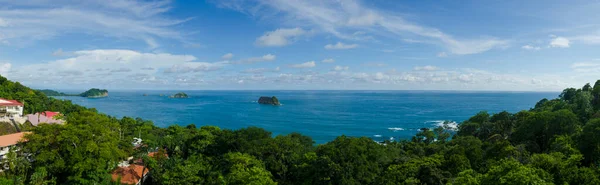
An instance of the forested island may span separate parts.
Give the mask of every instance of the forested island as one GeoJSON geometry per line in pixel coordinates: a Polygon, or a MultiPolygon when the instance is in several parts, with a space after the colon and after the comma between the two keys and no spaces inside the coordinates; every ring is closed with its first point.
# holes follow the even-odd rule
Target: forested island
{"type": "Polygon", "coordinates": [[[533,108],[516,113],[502,112],[491,114],[482,111],[460,124],[456,132],[443,127],[424,129],[407,141],[377,143],[368,138],[340,136],[334,140],[317,146],[311,138],[297,133],[273,136],[271,132],[255,127],[232,130],[209,126],[197,128],[194,124],[184,127],[173,125],[166,128],[157,127],[150,121],[131,117],[115,118],[75,104],[69,101],[50,98],[40,91],[34,90],[0,77],[0,98],[25,100],[25,113],[47,110],[64,113],[67,125],[43,124],[28,130],[34,133],[25,136],[28,142],[22,144],[21,150],[13,151],[5,161],[11,165],[9,170],[0,173],[0,184],[111,184],[110,172],[117,167],[118,162],[130,156],[141,159],[150,173],[144,184],[362,184],[426,184],[430,185],[453,184],[483,185],[516,184],[600,184],[600,80],[592,86],[588,84],[581,88],[566,88],[556,99],[539,101],[533,108]],[[141,137],[144,144],[137,148],[132,147],[133,137],[141,137]],[[159,154],[149,158],[146,154],[150,151],[155,151],[159,154]]]}
{"type": "Polygon", "coordinates": [[[259,98],[258,103],[261,104],[265,104],[278,106],[281,105],[278,99],[274,96],[270,97],[263,96],[259,98]]]}
{"type": "Polygon", "coordinates": [[[180,92],[175,94],[168,97],[171,98],[180,98],[178,99],[184,98],[188,98],[188,95],[186,93],[180,92]]]}
{"type": "Polygon", "coordinates": [[[101,89],[93,88],[80,94],[68,94],[60,92],[53,90],[46,89],[44,90],[39,90],[39,91],[47,96],[79,96],[89,98],[96,98],[107,97],[108,95],[108,91],[104,89],[101,89]]]}

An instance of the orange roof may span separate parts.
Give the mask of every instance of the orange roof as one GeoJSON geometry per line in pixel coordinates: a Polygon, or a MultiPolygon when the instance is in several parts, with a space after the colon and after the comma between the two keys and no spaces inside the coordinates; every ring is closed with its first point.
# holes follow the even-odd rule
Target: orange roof
{"type": "MultiPolygon", "coordinates": [[[[155,156],[160,153],[158,152],[151,152],[147,155],[150,157],[155,158],[159,156],[155,156]]],[[[163,154],[164,157],[168,158],[168,155],[165,151],[163,154]]]]}
{"type": "Polygon", "coordinates": [[[26,134],[32,133],[30,132],[19,132],[21,133],[17,133],[6,135],[0,136],[0,147],[3,147],[15,145],[20,141],[27,141],[22,137],[26,134]]]}
{"type": "Polygon", "coordinates": [[[121,179],[120,183],[125,184],[137,184],[142,178],[144,176],[148,173],[149,170],[147,168],[143,175],[142,174],[144,166],[132,164],[133,165],[131,165],[127,167],[120,167],[113,171],[112,174],[112,181],[117,181],[120,177],[121,179]]]}

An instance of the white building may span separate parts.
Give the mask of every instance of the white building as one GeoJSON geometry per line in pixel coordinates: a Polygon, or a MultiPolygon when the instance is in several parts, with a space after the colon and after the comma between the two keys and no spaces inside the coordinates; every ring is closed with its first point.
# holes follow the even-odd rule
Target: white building
{"type": "Polygon", "coordinates": [[[0,97],[0,117],[8,117],[12,118],[15,117],[19,117],[19,118],[23,116],[23,109],[24,105],[21,103],[15,100],[11,100],[1,99],[0,97]]]}
{"type": "Polygon", "coordinates": [[[0,173],[4,170],[8,169],[8,165],[3,164],[5,160],[7,157],[6,156],[10,151],[10,149],[14,147],[18,147],[18,143],[24,141],[23,138],[24,140],[23,135],[31,133],[29,132],[19,132],[21,133],[17,133],[6,135],[0,136],[0,173]]]}

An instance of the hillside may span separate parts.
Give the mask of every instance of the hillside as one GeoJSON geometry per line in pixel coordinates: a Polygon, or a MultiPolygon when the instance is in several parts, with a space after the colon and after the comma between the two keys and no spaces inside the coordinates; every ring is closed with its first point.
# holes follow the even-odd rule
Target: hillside
{"type": "Polygon", "coordinates": [[[43,89],[45,90],[38,90],[43,93],[47,96],[73,96],[71,95],[70,95],[60,92],[53,90],[47,89],[43,89]]]}
{"type": "Polygon", "coordinates": [[[156,127],[149,121],[125,117],[117,119],[71,103],[46,97],[43,93],[28,88],[0,77],[0,97],[24,99],[32,108],[25,107],[27,111],[47,109],[66,113],[67,125],[42,125],[33,129],[33,134],[27,136],[28,142],[24,144],[19,156],[8,161],[17,162],[31,170],[11,169],[0,175],[0,184],[109,184],[110,174],[118,162],[130,156],[143,156],[157,147],[159,154],[166,153],[168,157],[141,157],[152,173],[146,183],[153,184],[430,184],[600,184],[600,136],[600,80],[593,87],[587,83],[582,89],[566,88],[557,99],[539,101],[532,109],[516,113],[502,112],[491,114],[482,111],[460,124],[456,132],[443,127],[422,130],[408,141],[377,143],[366,137],[353,137],[341,136],[325,144],[315,146],[312,138],[296,133],[273,136],[271,132],[255,127],[232,130],[209,126],[197,128],[194,124],[183,127],[175,124],[165,128],[156,127]],[[131,143],[140,135],[145,145],[135,150],[131,143]],[[32,154],[33,163],[26,162],[25,153],[32,154]]]}

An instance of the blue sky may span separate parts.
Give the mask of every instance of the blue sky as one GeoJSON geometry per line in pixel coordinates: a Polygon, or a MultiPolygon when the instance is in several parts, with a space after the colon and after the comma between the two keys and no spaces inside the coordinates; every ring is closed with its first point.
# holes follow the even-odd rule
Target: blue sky
{"type": "Polygon", "coordinates": [[[600,1],[435,1],[339,0],[335,1],[309,0],[154,1],[96,0],[85,1],[57,0],[8,1],[0,0],[0,74],[35,88],[82,89],[95,87],[113,89],[298,89],[459,90],[557,91],[567,87],[577,87],[600,78],[600,22],[600,1]]]}

